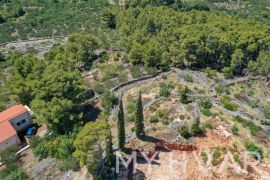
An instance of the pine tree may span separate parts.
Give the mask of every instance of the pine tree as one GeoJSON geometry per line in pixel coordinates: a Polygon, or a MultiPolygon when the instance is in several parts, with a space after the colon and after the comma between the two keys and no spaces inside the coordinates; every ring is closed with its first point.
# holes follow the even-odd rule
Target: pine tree
{"type": "Polygon", "coordinates": [[[118,141],[120,150],[123,150],[124,149],[125,139],[125,130],[124,115],[122,100],[120,100],[118,115],[118,141]]]}
{"type": "Polygon", "coordinates": [[[112,145],[113,147],[112,140],[112,136],[110,132],[109,136],[108,141],[106,145],[106,165],[110,167],[112,167],[114,163],[114,155],[112,145]]]}
{"type": "Polygon", "coordinates": [[[141,92],[139,92],[139,95],[137,103],[136,112],[135,127],[135,132],[137,137],[140,138],[145,135],[144,130],[144,125],[143,120],[144,122],[143,112],[143,108],[141,96],[141,92]]]}

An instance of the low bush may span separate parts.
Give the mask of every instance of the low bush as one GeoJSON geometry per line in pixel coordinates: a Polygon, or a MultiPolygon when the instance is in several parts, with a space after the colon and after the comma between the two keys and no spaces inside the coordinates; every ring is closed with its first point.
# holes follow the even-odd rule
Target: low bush
{"type": "Polygon", "coordinates": [[[164,118],[165,116],[165,115],[162,111],[158,111],[157,114],[158,117],[160,118],[164,118]]]}
{"type": "Polygon", "coordinates": [[[28,180],[29,178],[28,176],[18,165],[19,156],[15,153],[19,150],[17,146],[12,146],[8,148],[2,151],[1,151],[0,155],[1,159],[1,163],[5,163],[5,165],[6,167],[0,171],[0,179],[7,180],[18,180],[16,179],[23,180],[28,180]]]}
{"type": "Polygon", "coordinates": [[[2,170],[0,172],[0,179],[5,180],[29,180],[30,178],[23,169],[21,169],[18,165],[12,164],[14,165],[6,165],[6,167],[2,170]]]}
{"type": "Polygon", "coordinates": [[[19,150],[17,146],[13,145],[15,146],[12,146],[2,151],[1,151],[0,155],[1,159],[1,162],[6,164],[8,165],[13,163],[17,161],[18,160],[18,156],[16,154],[17,151],[19,150]]]}
{"type": "Polygon", "coordinates": [[[217,84],[219,85],[215,87],[216,92],[219,94],[228,94],[226,95],[230,94],[230,89],[227,87],[220,84],[217,84]]]}
{"type": "Polygon", "coordinates": [[[239,106],[237,104],[233,103],[231,98],[228,96],[222,96],[220,100],[220,101],[224,108],[225,108],[231,111],[235,111],[237,110],[239,106]]]}
{"type": "Polygon", "coordinates": [[[160,83],[159,96],[162,97],[162,96],[165,97],[169,97],[171,93],[171,88],[172,90],[173,86],[169,84],[169,85],[164,83],[160,83]]]}
{"type": "Polygon", "coordinates": [[[216,77],[217,71],[212,69],[208,67],[203,71],[207,74],[207,77],[212,78],[216,77]]]}
{"type": "Polygon", "coordinates": [[[193,81],[193,77],[191,75],[187,74],[184,76],[184,80],[187,82],[192,83],[193,81]]]}
{"type": "Polygon", "coordinates": [[[203,150],[200,155],[201,155],[202,158],[204,163],[205,163],[205,165],[208,160],[208,156],[203,150]]]}
{"type": "Polygon", "coordinates": [[[190,101],[189,95],[192,91],[191,92],[191,88],[190,90],[187,86],[185,88],[181,88],[179,89],[180,101],[181,102],[185,104],[190,103],[191,99],[190,101]]]}
{"type": "Polygon", "coordinates": [[[144,75],[141,71],[138,65],[135,65],[130,68],[130,73],[131,73],[133,78],[138,78],[144,75]]]}
{"type": "Polygon", "coordinates": [[[253,122],[247,120],[240,117],[241,116],[238,116],[234,117],[234,120],[239,123],[244,127],[247,127],[250,131],[252,135],[256,135],[257,132],[262,130],[262,127],[259,126],[254,124],[253,122]]]}
{"type": "Polygon", "coordinates": [[[107,53],[103,53],[100,58],[99,60],[101,63],[106,62],[109,60],[109,57],[107,53]]]}
{"type": "Polygon", "coordinates": [[[203,127],[205,129],[212,129],[210,130],[214,129],[214,127],[211,123],[208,122],[204,124],[203,127]]]}
{"type": "Polygon", "coordinates": [[[159,122],[159,118],[156,116],[151,116],[150,119],[150,123],[158,123],[159,122]]]}
{"type": "Polygon", "coordinates": [[[162,118],[162,124],[167,125],[169,125],[172,121],[172,119],[166,116],[167,117],[162,118]]]}
{"type": "MultiPolygon", "coordinates": [[[[255,152],[259,154],[261,157],[262,160],[263,156],[263,152],[261,148],[257,146],[253,143],[249,141],[246,141],[245,143],[245,147],[247,151],[251,152],[255,152]]],[[[257,160],[258,160],[258,157],[255,155],[252,156],[257,160]]]]}
{"type": "Polygon", "coordinates": [[[186,138],[186,139],[191,137],[191,135],[189,131],[189,127],[187,125],[183,125],[179,127],[178,131],[181,136],[185,138],[186,138]]]}
{"type": "Polygon", "coordinates": [[[199,104],[201,104],[199,105],[206,109],[208,109],[212,108],[212,103],[210,99],[208,98],[204,98],[202,99],[201,99],[199,104]]]}
{"type": "Polygon", "coordinates": [[[190,132],[192,136],[201,136],[205,134],[205,130],[201,127],[199,121],[198,123],[197,121],[193,123],[191,127],[190,132]]]}
{"type": "Polygon", "coordinates": [[[208,116],[206,117],[212,116],[212,113],[209,109],[201,108],[201,111],[203,115],[208,116]]]}
{"type": "Polygon", "coordinates": [[[239,130],[236,124],[234,124],[231,128],[231,130],[234,135],[238,135],[239,130]]]}
{"type": "Polygon", "coordinates": [[[31,140],[30,143],[32,145],[33,151],[35,155],[40,157],[41,158],[53,157],[58,159],[62,159],[63,160],[69,157],[75,150],[73,143],[75,136],[74,138],[74,134],[72,135],[66,135],[54,136],[54,135],[43,137],[45,138],[36,138],[31,140]]]}
{"type": "Polygon", "coordinates": [[[219,148],[215,148],[213,151],[212,157],[213,155],[212,159],[213,157],[212,161],[212,164],[215,166],[219,164],[221,160],[221,152],[219,148]]]}

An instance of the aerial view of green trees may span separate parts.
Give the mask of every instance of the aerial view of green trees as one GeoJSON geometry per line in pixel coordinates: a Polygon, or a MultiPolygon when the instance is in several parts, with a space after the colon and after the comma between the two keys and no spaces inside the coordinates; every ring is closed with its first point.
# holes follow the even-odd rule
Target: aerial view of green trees
{"type": "Polygon", "coordinates": [[[30,37],[42,37],[61,36],[65,36],[71,33],[83,30],[89,32],[97,34],[97,32],[103,32],[99,31],[100,25],[99,13],[101,8],[108,6],[108,0],[93,0],[81,1],[57,0],[48,2],[44,0],[29,0],[25,1],[13,0],[9,0],[7,1],[0,1],[0,42],[6,42],[19,39],[27,39],[30,37]]]}
{"type": "Polygon", "coordinates": [[[37,123],[41,124],[45,123],[55,132],[61,134],[66,133],[73,129],[73,125],[82,118],[82,114],[80,112],[80,104],[86,100],[86,96],[85,92],[86,88],[79,71],[80,65],[88,66],[94,59],[94,51],[98,46],[98,41],[93,36],[83,33],[81,34],[71,34],[66,45],[59,45],[46,54],[44,59],[40,59],[33,55],[27,55],[23,56],[15,55],[12,56],[13,67],[10,78],[7,84],[12,99],[17,102],[30,105],[35,112],[37,123]]]}
{"type": "Polygon", "coordinates": [[[211,67],[219,70],[223,70],[225,74],[229,77],[242,74],[243,70],[250,67],[253,72],[260,74],[266,74],[265,71],[269,71],[269,68],[259,69],[257,64],[267,64],[267,59],[264,54],[269,50],[270,45],[269,26],[265,24],[251,20],[245,19],[219,12],[196,11],[180,12],[168,7],[156,7],[148,6],[144,8],[128,8],[125,10],[119,10],[116,16],[116,25],[117,29],[122,35],[122,41],[127,52],[129,60],[135,64],[143,63],[144,65],[157,67],[163,69],[171,65],[183,67],[193,67],[202,68],[211,67]]]}

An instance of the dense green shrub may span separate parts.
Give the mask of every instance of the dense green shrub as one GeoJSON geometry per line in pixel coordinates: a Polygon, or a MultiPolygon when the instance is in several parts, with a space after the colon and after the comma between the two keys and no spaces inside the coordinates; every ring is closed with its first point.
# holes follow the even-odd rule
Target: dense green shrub
{"type": "Polygon", "coordinates": [[[201,136],[205,134],[205,129],[204,129],[201,127],[199,122],[197,121],[195,122],[191,125],[190,132],[192,136],[201,136]]]}
{"type": "Polygon", "coordinates": [[[189,103],[190,101],[189,94],[191,93],[191,89],[189,89],[186,85],[185,88],[180,88],[179,93],[180,97],[180,101],[185,104],[189,103]]]}
{"type": "Polygon", "coordinates": [[[156,116],[151,116],[150,119],[150,123],[158,123],[159,122],[159,118],[156,116]]]}
{"type": "Polygon", "coordinates": [[[208,109],[202,108],[201,109],[202,114],[208,117],[212,116],[212,112],[208,109]]]}
{"type": "Polygon", "coordinates": [[[187,139],[187,138],[191,137],[191,135],[189,131],[189,127],[187,125],[183,125],[179,127],[178,131],[181,136],[187,139]]]}
{"type": "Polygon", "coordinates": [[[107,53],[103,53],[100,58],[99,60],[101,63],[106,62],[109,60],[109,57],[107,53]]]}
{"type": "Polygon", "coordinates": [[[201,104],[199,105],[206,109],[210,109],[212,107],[212,103],[211,99],[207,98],[202,98],[204,99],[201,99],[199,104],[201,104]]]}
{"type": "MultiPolygon", "coordinates": [[[[251,152],[255,152],[259,154],[261,156],[261,160],[263,157],[263,152],[261,148],[257,146],[253,143],[249,141],[246,141],[245,144],[246,149],[251,152]]],[[[258,160],[257,158],[259,158],[255,155],[254,154],[254,158],[258,160]]]]}
{"type": "Polygon", "coordinates": [[[219,148],[215,148],[213,151],[212,157],[213,155],[212,163],[214,166],[218,165],[220,161],[221,155],[220,149],[219,148]]]}
{"type": "Polygon", "coordinates": [[[4,169],[0,171],[0,179],[5,180],[29,180],[30,178],[26,173],[26,172],[21,169],[21,168],[17,166],[19,165],[12,164],[14,165],[7,165],[4,169]]]}
{"type": "Polygon", "coordinates": [[[18,180],[16,179],[24,180],[28,180],[29,178],[27,174],[18,166],[19,155],[15,153],[20,149],[16,146],[12,146],[0,152],[0,155],[1,163],[5,163],[5,165],[6,167],[0,171],[0,179],[7,180],[18,180]]]}
{"type": "Polygon", "coordinates": [[[169,97],[171,93],[172,92],[170,92],[173,87],[172,85],[163,83],[160,83],[159,96],[162,97],[162,96],[165,97],[169,97]]]}
{"type": "Polygon", "coordinates": [[[202,158],[204,163],[206,163],[208,160],[208,155],[203,151],[202,150],[201,154],[200,154],[202,158]]]}
{"type": "Polygon", "coordinates": [[[12,146],[0,152],[1,162],[6,164],[9,165],[15,163],[16,163],[16,162],[18,159],[18,155],[16,155],[16,152],[20,149],[16,146],[12,146]]]}
{"type": "Polygon", "coordinates": [[[63,160],[69,157],[75,150],[73,143],[74,139],[74,136],[72,135],[66,135],[56,136],[50,135],[52,136],[47,136],[43,138],[36,137],[36,138],[31,139],[30,143],[33,149],[34,154],[37,156],[42,157],[40,158],[52,157],[63,160]]]}
{"type": "Polygon", "coordinates": [[[167,125],[169,125],[172,121],[172,119],[167,116],[165,117],[163,117],[162,120],[162,124],[167,125]]]}

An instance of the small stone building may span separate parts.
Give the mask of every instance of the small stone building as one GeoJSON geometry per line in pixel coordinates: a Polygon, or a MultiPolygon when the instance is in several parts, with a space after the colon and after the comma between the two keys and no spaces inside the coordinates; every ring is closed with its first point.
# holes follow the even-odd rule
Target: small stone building
{"type": "Polygon", "coordinates": [[[25,130],[31,126],[32,125],[32,121],[30,117],[30,110],[27,106],[19,105],[15,105],[1,112],[0,113],[0,150],[2,150],[9,147],[13,145],[20,144],[21,142],[17,134],[25,130]]]}

